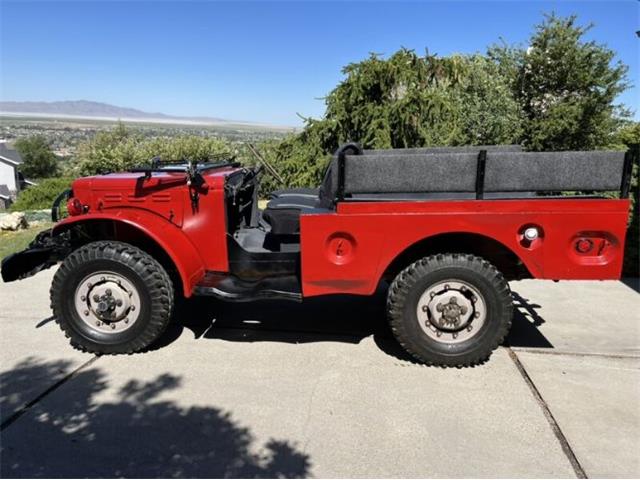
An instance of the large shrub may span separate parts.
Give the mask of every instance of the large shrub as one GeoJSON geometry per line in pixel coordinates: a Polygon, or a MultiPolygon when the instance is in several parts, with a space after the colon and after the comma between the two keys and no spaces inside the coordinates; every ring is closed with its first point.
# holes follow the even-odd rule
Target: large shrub
{"type": "Polygon", "coordinates": [[[58,165],[57,158],[51,149],[50,144],[44,136],[37,135],[27,137],[18,139],[15,143],[15,147],[22,157],[23,162],[20,166],[20,170],[26,178],[45,178],[55,176],[58,170],[58,165]]]}
{"type": "Polygon", "coordinates": [[[327,97],[326,119],[331,126],[333,146],[348,139],[360,141],[367,148],[396,148],[438,145],[460,145],[479,142],[508,143],[516,140],[520,133],[520,116],[517,102],[511,97],[508,82],[501,76],[497,66],[481,55],[455,55],[443,58],[427,54],[421,57],[411,50],[401,49],[386,60],[373,55],[364,61],[348,65],[343,71],[347,77],[327,97]]]}
{"type": "Polygon", "coordinates": [[[31,186],[21,191],[15,203],[11,206],[11,210],[19,211],[45,209],[50,207],[57,196],[70,187],[73,180],[72,178],[52,178],[50,179],[45,179],[36,185],[31,186]]]}

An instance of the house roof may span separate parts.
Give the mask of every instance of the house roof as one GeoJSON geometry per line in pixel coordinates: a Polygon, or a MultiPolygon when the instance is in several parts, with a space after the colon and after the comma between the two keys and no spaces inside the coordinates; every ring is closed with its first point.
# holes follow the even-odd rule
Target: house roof
{"type": "Polygon", "coordinates": [[[5,142],[0,142],[0,159],[5,161],[14,165],[18,165],[22,163],[22,159],[19,153],[15,150],[9,148],[5,142]]]}
{"type": "Polygon", "coordinates": [[[0,198],[2,198],[6,199],[10,198],[10,192],[8,186],[5,184],[0,184],[0,198]]]}

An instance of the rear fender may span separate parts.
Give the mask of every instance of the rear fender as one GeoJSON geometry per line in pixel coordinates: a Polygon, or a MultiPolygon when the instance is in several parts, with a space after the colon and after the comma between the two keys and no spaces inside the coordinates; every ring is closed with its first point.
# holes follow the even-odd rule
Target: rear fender
{"type": "Polygon", "coordinates": [[[115,240],[127,241],[127,238],[118,238],[118,225],[122,225],[134,230],[151,240],[164,251],[173,264],[180,277],[185,297],[190,297],[195,286],[205,275],[205,265],[196,248],[180,228],[156,214],[142,210],[127,210],[123,209],[115,213],[86,214],[74,217],[68,217],[56,224],[52,230],[53,237],[60,235],[76,226],[88,225],[93,222],[114,222],[116,235],[115,240]]]}

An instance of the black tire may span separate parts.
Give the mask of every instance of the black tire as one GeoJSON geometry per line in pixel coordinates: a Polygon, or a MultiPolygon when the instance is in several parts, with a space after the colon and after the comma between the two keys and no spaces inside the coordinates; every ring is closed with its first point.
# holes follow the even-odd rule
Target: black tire
{"type": "Polygon", "coordinates": [[[54,277],[50,291],[51,305],[56,321],[69,340],[72,346],[83,351],[99,354],[129,354],[145,349],[162,335],[171,320],[174,298],[174,289],[169,276],[165,270],[153,257],[136,247],[125,243],[113,241],[99,241],[87,244],[72,252],[63,262],[54,277]],[[100,271],[109,271],[125,279],[136,289],[136,294],[140,300],[140,305],[135,322],[123,332],[105,333],[91,327],[81,318],[75,303],[76,292],[81,282],[88,276],[100,271]]]}
{"type": "Polygon", "coordinates": [[[418,260],[399,273],[389,288],[387,308],[391,329],[400,344],[414,359],[424,364],[446,367],[459,367],[472,366],[484,362],[500,344],[510,329],[513,315],[513,304],[508,284],[502,275],[493,265],[481,258],[472,255],[460,254],[439,254],[418,260]],[[450,280],[457,280],[473,288],[482,295],[486,307],[483,322],[472,337],[458,343],[445,343],[427,335],[419,322],[418,309],[420,298],[431,287],[450,280]]]}

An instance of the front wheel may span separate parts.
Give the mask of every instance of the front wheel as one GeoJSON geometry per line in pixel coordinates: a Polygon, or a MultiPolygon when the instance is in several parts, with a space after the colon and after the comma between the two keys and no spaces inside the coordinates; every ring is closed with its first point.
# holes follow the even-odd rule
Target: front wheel
{"type": "Polygon", "coordinates": [[[165,269],[152,257],[143,251],[126,243],[111,241],[99,241],[82,246],[67,257],[55,274],[50,292],[51,304],[55,319],[74,347],[91,353],[112,354],[137,352],[145,348],[161,336],[171,319],[174,295],[172,283],[165,269]]]}
{"type": "Polygon", "coordinates": [[[422,363],[446,367],[472,366],[485,360],[502,341],[512,325],[513,306],[508,283],[495,267],[479,257],[461,254],[439,254],[418,260],[400,273],[390,286],[387,305],[391,328],[398,341],[411,356],[422,363]]]}

